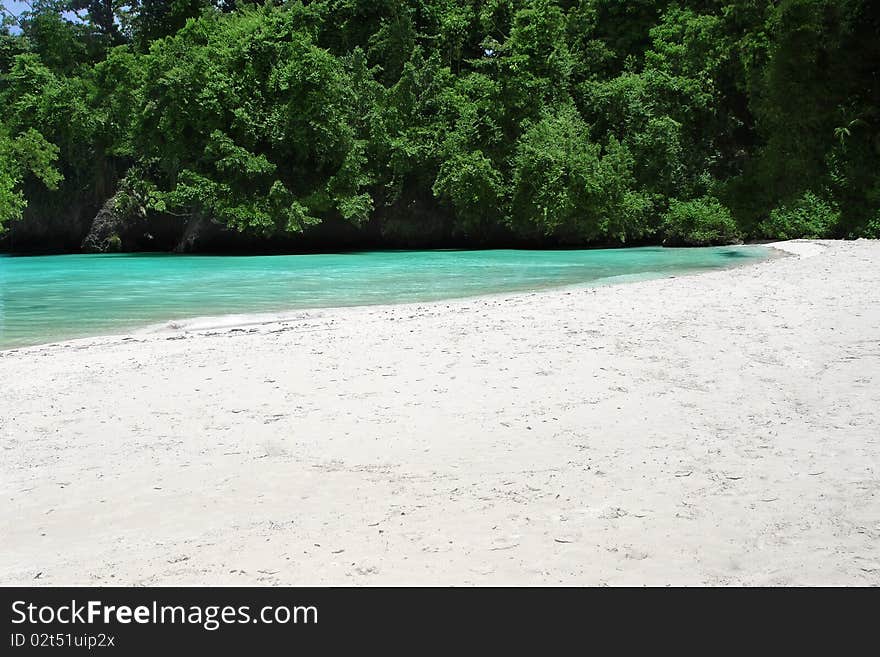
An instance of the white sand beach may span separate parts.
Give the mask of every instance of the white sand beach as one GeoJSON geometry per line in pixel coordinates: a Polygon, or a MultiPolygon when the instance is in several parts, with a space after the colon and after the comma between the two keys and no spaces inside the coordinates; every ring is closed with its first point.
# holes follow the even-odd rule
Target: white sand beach
{"type": "Polygon", "coordinates": [[[880,585],[880,242],[862,241],[782,243],[790,255],[731,270],[596,288],[570,289],[433,303],[296,312],[276,321],[210,329],[194,321],[152,333],[99,338],[0,352],[0,585],[253,584],[880,585]]]}

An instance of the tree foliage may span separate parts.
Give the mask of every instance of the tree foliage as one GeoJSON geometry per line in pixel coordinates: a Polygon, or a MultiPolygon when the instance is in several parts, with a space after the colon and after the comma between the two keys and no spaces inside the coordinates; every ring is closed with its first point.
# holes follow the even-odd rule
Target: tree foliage
{"type": "Polygon", "coordinates": [[[4,230],[5,224],[21,218],[26,202],[22,189],[23,182],[28,175],[40,180],[48,189],[56,189],[62,175],[52,166],[58,155],[58,148],[45,140],[43,136],[35,130],[30,129],[14,137],[10,136],[5,126],[0,122],[0,231],[4,230]]]}
{"type": "Polygon", "coordinates": [[[703,246],[736,242],[741,236],[729,210],[715,198],[707,197],[685,201],[674,200],[670,203],[669,208],[664,217],[663,230],[668,243],[674,245],[703,246]]]}
{"type": "Polygon", "coordinates": [[[34,0],[29,11],[0,29],[0,222],[37,222],[67,204],[97,209],[113,195],[151,221],[169,217],[201,217],[259,237],[307,233],[321,224],[344,225],[393,243],[404,235],[479,244],[497,241],[550,244],[659,242],[708,245],[743,238],[875,235],[880,211],[880,5],[864,0],[636,0],[269,0],[34,0]]]}

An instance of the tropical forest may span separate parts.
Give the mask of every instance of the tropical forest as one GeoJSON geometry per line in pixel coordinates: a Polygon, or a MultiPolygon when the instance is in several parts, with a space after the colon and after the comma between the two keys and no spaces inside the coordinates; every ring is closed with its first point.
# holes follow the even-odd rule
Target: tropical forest
{"type": "Polygon", "coordinates": [[[101,252],[128,251],[228,252],[492,246],[551,247],[642,245],[698,246],[778,239],[880,237],[880,3],[865,0],[297,0],[257,2],[221,0],[36,0],[3,3],[0,39],[0,252],[101,252]]]}

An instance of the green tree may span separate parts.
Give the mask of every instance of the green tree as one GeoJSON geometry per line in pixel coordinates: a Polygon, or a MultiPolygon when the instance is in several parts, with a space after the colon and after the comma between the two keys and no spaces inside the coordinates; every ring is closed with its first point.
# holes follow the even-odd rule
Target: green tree
{"type": "Polygon", "coordinates": [[[687,201],[673,200],[664,216],[662,230],[667,244],[687,246],[704,246],[734,243],[740,239],[740,233],[730,211],[718,199],[708,196],[687,201]]]}
{"type": "Polygon", "coordinates": [[[33,224],[66,233],[74,247],[93,214],[112,197],[149,221],[166,222],[177,216],[207,219],[253,234],[274,235],[305,231],[319,222],[387,244],[492,243],[517,239],[534,244],[585,244],[645,240],[700,244],[744,237],[875,235],[880,208],[880,37],[880,4],[861,0],[378,0],[34,0],[11,33],[8,17],[0,28],[0,102],[7,154],[22,135],[39,134],[56,158],[57,190],[49,189],[27,165],[4,163],[6,208],[28,206],[15,230],[33,224]]]}
{"type": "Polygon", "coordinates": [[[33,176],[50,189],[56,188],[61,179],[61,174],[52,166],[58,155],[58,149],[46,141],[41,134],[34,130],[30,129],[14,137],[10,136],[7,127],[0,122],[0,233],[4,230],[9,223],[20,219],[27,202],[21,189],[26,176],[33,176]]]}
{"type": "Polygon", "coordinates": [[[207,216],[241,230],[249,229],[267,233],[298,231],[333,212],[353,221],[364,221],[371,205],[362,192],[368,178],[360,173],[365,160],[352,125],[351,109],[355,107],[351,78],[342,61],[315,45],[308,27],[290,20],[290,13],[268,6],[226,15],[207,14],[189,23],[174,36],[155,43],[147,60],[143,91],[146,106],[137,129],[136,149],[158,174],[155,209],[207,216]]]}
{"type": "Polygon", "coordinates": [[[517,146],[513,164],[513,192],[511,206],[511,225],[519,233],[529,235],[541,234],[555,237],[563,242],[579,242],[601,239],[625,240],[639,237],[648,232],[647,215],[650,209],[650,201],[644,193],[634,188],[633,159],[626,146],[612,138],[605,149],[590,139],[589,129],[570,103],[555,112],[548,112],[538,121],[528,126],[517,146]]]}

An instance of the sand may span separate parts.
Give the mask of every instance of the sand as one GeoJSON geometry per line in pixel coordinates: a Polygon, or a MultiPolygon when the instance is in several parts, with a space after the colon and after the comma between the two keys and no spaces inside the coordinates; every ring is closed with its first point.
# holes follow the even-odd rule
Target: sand
{"type": "Polygon", "coordinates": [[[446,302],[291,313],[282,321],[209,329],[211,322],[188,322],[130,336],[94,338],[0,353],[0,499],[0,584],[384,584],[749,585],[880,584],[880,242],[785,242],[789,255],[739,269],[590,289],[570,289],[446,302]]]}

